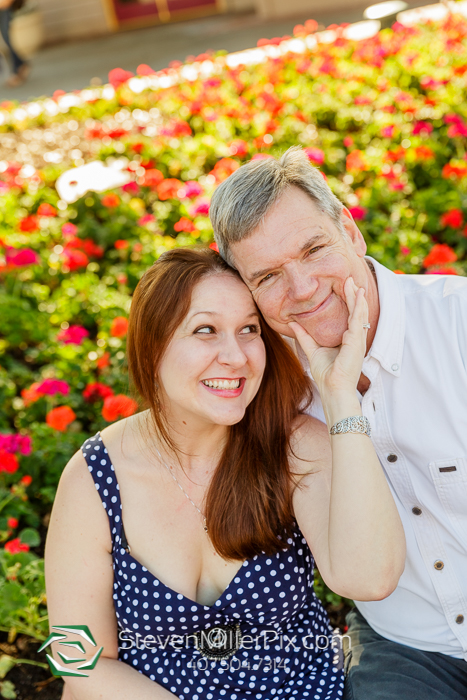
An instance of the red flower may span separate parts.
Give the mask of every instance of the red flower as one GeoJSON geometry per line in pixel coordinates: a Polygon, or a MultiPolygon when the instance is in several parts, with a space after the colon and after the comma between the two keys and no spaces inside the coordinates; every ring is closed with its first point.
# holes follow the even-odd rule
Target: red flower
{"type": "Polygon", "coordinates": [[[426,146],[422,145],[423,146],[419,146],[415,147],[415,155],[418,160],[427,160],[431,159],[435,157],[435,155],[432,149],[426,146]]]}
{"type": "Polygon", "coordinates": [[[428,270],[429,274],[448,275],[459,275],[458,271],[451,267],[444,267],[440,268],[432,269],[428,270]]]}
{"type": "Polygon", "coordinates": [[[412,131],[413,135],[417,135],[421,133],[425,133],[425,135],[429,135],[433,131],[433,127],[431,123],[422,121],[418,121],[414,126],[412,131]]]}
{"type": "Polygon", "coordinates": [[[104,400],[104,405],[102,411],[102,415],[106,421],[111,422],[120,417],[128,417],[134,414],[138,408],[137,402],[130,398],[122,394],[108,397],[104,400]]]}
{"type": "Polygon", "coordinates": [[[7,524],[8,528],[13,529],[14,529],[18,526],[19,522],[19,521],[17,518],[13,517],[8,517],[7,520],[7,524]]]}
{"type": "Polygon", "coordinates": [[[219,253],[219,249],[217,244],[216,242],[212,242],[209,246],[209,248],[214,250],[218,253],[219,253]]]}
{"type": "Polygon", "coordinates": [[[57,216],[57,212],[55,208],[51,205],[48,203],[41,203],[37,211],[38,216],[49,217],[53,217],[57,216]]]}
{"type": "Polygon", "coordinates": [[[107,397],[112,396],[114,392],[111,388],[104,384],[97,382],[95,383],[88,384],[82,394],[86,402],[90,403],[94,403],[102,399],[106,399],[107,397]]]}
{"type": "Polygon", "coordinates": [[[136,70],[138,76],[144,76],[153,75],[155,72],[149,65],[145,64],[139,64],[136,70]]]}
{"type": "Polygon", "coordinates": [[[457,260],[457,256],[453,249],[446,244],[436,244],[425,258],[422,265],[426,268],[439,265],[443,265],[457,260]]]}
{"type": "Polygon", "coordinates": [[[4,545],[4,550],[11,554],[17,554],[21,552],[25,552],[29,551],[29,545],[21,542],[19,538],[14,538],[16,539],[11,540],[4,545]]]}
{"type": "Polygon", "coordinates": [[[138,225],[140,226],[144,226],[155,221],[155,216],[152,214],[144,214],[138,221],[138,225]]]}
{"type": "Polygon", "coordinates": [[[25,217],[19,221],[19,227],[20,231],[27,233],[31,233],[39,230],[39,226],[38,224],[37,217],[33,215],[25,217]]]}
{"type": "Polygon", "coordinates": [[[124,337],[127,333],[128,329],[128,318],[120,316],[113,319],[111,324],[110,333],[111,336],[120,338],[124,337]]]}
{"type": "Polygon", "coordinates": [[[230,151],[231,155],[236,155],[240,157],[247,155],[248,151],[248,146],[247,142],[241,139],[235,139],[230,145],[230,151]]]}
{"type": "Polygon", "coordinates": [[[461,227],[463,223],[463,214],[462,210],[458,209],[452,209],[442,215],[440,221],[442,226],[457,229],[461,227]]]}
{"type": "Polygon", "coordinates": [[[65,431],[69,424],[75,420],[76,415],[72,409],[68,406],[60,406],[53,409],[46,415],[46,423],[51,427],[61,432],[65,431]]]}
{"type": "Polygon", "coordinates": [[[20,249],[16,249],[8,247],[5,254],[6,264],[15,267],[21,267],[33,264],[38,264],[40,260],[38,255],[31,249],[27,248],[20,249]]]}
{"type": "Polygon", "coordinates": [[[19,483],[27,487],[32,483],[32,478],[30,475],[26,475],[21,478],[19,483]]]}
{"type": "Polygon", "coordinates": [[[191,220],[185,217],[183,217],[174,225],[174,229],[177,233],[182,231],[190,233],[196,230],[195,226],[191,220]]]}
{"type": "Polygon", "coordinates": [[[130,72],[120,68],[115,68],[109,72],[108,78],[109,82],[114,88],[118,88],[121,85],[129,80],[134,74],[130,72]]]}
{"type": "Polygon", "coordinates": [[[19,467],[19,463],[17,457],[3,449],[0,449],[0,472],[15,473],[19,467]]]}
{"type": "Polygon", "coordinates": [[[101,202],[105,207],[109,208],[113,208],[119,205],[120,201],[120,198],[115,193],[111,193],[103,196],[101,202]]]}
{"type": "Polygon", "coordinates": [[[65,262],[68,267],[70,271],[75,271],[82,267],[86,267],[89,263],[89,259],[87,255],[83,252],[79,250],[73,249],[68,249],[64,250],[63,255],[65,262]]]}
{"type": "Polygon", "coordinates": [[[118,250],[125,249],[129,247],[129,244],[127,240],[123,239],[120,239],[115,242],[114,247],[118,250]]]}
{"type": "Polygon", "coordinates": [[[78,231],[78,227],[74,224],[70,222],[66,222],[68,223],[63,224],[61,229],[63,236],[67,237],[68,236],[74,236],[76,235],[78,231]]]}
{"type": "Polygon", "coordinates": [[[177,198],[178,192],[182,188],[183,184],[181,181],[175,178],[167,178],[162,181],[157,187],[157,193],[160,200],[163,201],[177,198]]]}

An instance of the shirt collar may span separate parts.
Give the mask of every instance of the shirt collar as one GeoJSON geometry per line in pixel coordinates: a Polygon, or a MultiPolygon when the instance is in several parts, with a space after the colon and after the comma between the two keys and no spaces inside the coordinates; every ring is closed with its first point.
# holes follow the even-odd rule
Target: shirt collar
{"type": "Polygon", "coordinates": [[[377,329],[372,345],[365,360],[372,357],[379,361],[382,367],[393,376],[400,376],[405,336],[405,301],[397,275],[369,256],[364,258],[373,265],[377,280],[380,311],[377,329]]]}

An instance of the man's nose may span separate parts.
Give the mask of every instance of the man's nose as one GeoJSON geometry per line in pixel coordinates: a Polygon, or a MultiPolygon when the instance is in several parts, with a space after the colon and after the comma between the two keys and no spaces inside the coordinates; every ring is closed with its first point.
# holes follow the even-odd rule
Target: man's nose
{"type": "Polygon", "coordinates": [[[247,358],[239,343],[238,338],[231,336],[226,336],[223,340],[218,355],[218,361],[220,364],[227,365],[233,368],[239,368],[244,366],[247,362],[247,358]]]}
{"type": "Polygon", "coordinates": [[[294,270],[289,272],[287,277],[288,287],[288,296],[295,301],[305,301],[310,299],[315,292],[318,286],[318,280],[313,276],[303,270],[294,270]]]}

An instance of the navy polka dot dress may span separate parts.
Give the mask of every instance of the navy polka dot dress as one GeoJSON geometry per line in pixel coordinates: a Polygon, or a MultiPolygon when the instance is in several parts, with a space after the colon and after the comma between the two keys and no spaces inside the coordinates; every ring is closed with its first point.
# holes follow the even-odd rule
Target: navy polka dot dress
{"type": "Polygon", "coordinates": [[[99,434],[84,443],[82,450],[109,520],[113,546],[114,591],[113,596],[119,631],[119,660],[130,665],[182,700],[269,700],[274,697],[320,700],[334,700],[343,696],[343,673],[339,639],[333,636],[326,613],[313,591],[313,557],[297,525],[287,548],[273,555],[259,554],[246,561],[212,607],[197,603],[170,588],[152,574],[129,553],[123,527],[118,482],[106,448],[99,434]]]}

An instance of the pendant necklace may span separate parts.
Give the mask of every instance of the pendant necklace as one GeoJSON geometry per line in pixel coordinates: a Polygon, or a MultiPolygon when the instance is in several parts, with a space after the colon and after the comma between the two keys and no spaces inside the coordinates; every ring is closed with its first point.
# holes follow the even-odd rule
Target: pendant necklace
{"type": "Polygon", "coordinates": [[[208,530],[206,522],[206,517],[186,492],[174,474],[171,468],[164,461],[158,449],[155,446],[154,450],[155,449],[162,463],[166,468],[180,489],[186,497],[198,512],[203,519],[203,528],[206,533],[208,533],[208,530]]]}

